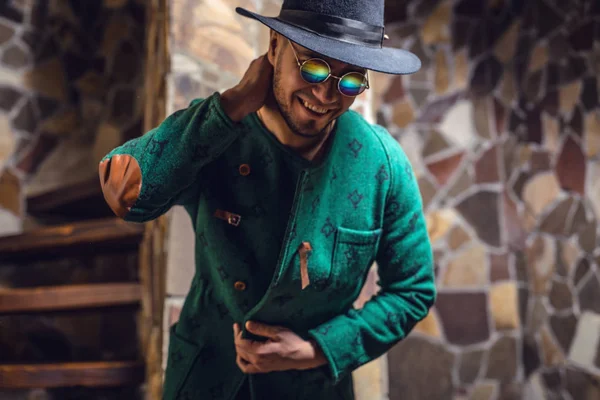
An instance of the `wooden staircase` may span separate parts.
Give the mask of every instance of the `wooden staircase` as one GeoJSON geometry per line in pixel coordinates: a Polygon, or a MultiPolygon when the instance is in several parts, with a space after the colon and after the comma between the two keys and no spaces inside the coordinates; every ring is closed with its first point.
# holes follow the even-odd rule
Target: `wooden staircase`
{"type": "MultiPolygon", "coordinates": [[[[133,360],[87,360],[80,362],[57,362],[27,363],[11,362],[0,365],[0,389],[29,389],[78,387],[99,388],[142,385],[148,378],[146,367],[149,355],[158,352],[150,348],[157,345],[156,332],[157,321],[160,329],[160,319],[155,314],[161,311],[160,301],[152,299],[161,284],[152,275],[152,237],[149,238],[148,225],[128,223],[116,218],[97,219],[38,229],[18,235],[0,238],[0,270],[7,265],[17,265],[25,275],[29,266],[41,260],[58,259],[66,257],[77,257],[81,260],[89,256],[109,254],[113,251],[130,251],[137,254],[138,273],[136,278],[122,281],[80,283],[74,284],[70,283],[25,287],[3,287],[0,281],[0,317],[15,315],[41,315],[61,313],[101,312],[118,308],[129,308],[137,322],[138,351],[139,357],[133,360]]],[[[155,231],[149,236],[157,236],[155,231]]]]}

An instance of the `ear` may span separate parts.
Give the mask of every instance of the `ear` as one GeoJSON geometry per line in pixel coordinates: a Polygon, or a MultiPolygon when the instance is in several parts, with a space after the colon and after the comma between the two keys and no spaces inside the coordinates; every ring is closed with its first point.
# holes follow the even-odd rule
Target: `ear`
{"type": "Polygon", "coordinates": [[[274,68],[275,65],[275,59],[278,51],[280,51],[283,46],[282,36],[274,30],[270,30],[269,46],[267,54],[268,59],[270,63],[274,68]]]}

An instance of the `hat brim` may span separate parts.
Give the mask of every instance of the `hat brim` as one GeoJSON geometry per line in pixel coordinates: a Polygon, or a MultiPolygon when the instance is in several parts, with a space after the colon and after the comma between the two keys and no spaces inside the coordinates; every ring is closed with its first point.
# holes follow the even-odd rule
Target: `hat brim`
{"type": "Polygon", "coordinates": [[[272,17],[267,17],[254,13],[238,6],[235,11],[242,16],[254,19],[260,22],[294,42],[310,50],[336,60],[362,68],[382,73],[398,75],[416,73],[421,67],[421,62],[417,56],[407,50],[386,47],[376,48],[358,45],[337,40],[322,36],[310,31],[291,25],[272,17]]]}

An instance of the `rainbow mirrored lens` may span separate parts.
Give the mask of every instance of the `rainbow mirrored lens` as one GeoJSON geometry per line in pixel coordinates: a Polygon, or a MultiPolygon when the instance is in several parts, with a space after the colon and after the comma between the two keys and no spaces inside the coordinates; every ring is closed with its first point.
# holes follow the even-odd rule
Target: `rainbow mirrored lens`
{"type": "Polygon", "coordinates": [[[321,61],[317,60],[309,60],[302,64],[301,70],[301,74],[304,80],[310,83],[320,83],[326,80],[329,75],[329,69],[328,65],[321,61]]]}
{"type": "Polygon", "coordinates": [[[343,76],[339,83],[339,89],[341,93],[347,96],[356,96],[363,92],[366,87],[366,83],[365,76],[359,73],[352,72],[347,74],[343,76]]]}

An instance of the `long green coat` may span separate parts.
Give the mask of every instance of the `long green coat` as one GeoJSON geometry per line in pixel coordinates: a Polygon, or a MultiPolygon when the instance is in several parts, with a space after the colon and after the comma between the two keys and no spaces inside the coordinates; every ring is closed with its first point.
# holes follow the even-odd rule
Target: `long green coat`
{"type": "Polygon", "coordinates": [[[302,159],[277,141],[253,113],[237,124],[230,120],[220,107],[220,95],[216,93],[210,97],[193,101],[188,108],[174,113],[155,129],[111,151],[100,163],[100,176],[106,200],[116,214],[129,221],[142,222],[157,218],[176,204],[184,205],[195,227],[196,272],[178,323],[171,328],[168,362],[165,374],[164,399],[230,400],[247,378],[254,399],[353,399],[351,371],[384,353],[409,333],[416,323],[426,316],[435,299],[433,261],[419,191],[410,163],[399,145],[384,128],[367,123],[360,115],[350,110],[339,117],[325,159],[316,165],[302,159]],[[316,340],[328,360],[327,366],[307,371],[291,371],[245,376],[236,365],[232,325],[252,320],[289,328],[302,337],[316,340]],[[360,310],[352,308],[374,260],[378,263],[381,291],[360,310]]]}

